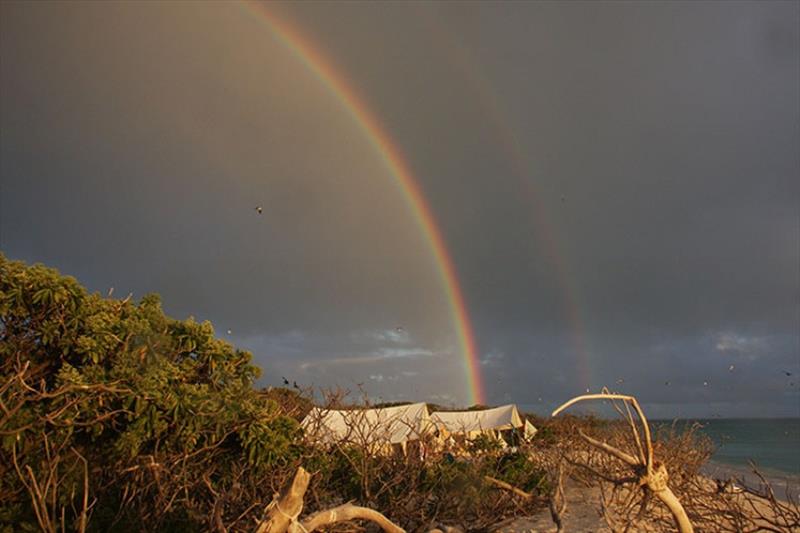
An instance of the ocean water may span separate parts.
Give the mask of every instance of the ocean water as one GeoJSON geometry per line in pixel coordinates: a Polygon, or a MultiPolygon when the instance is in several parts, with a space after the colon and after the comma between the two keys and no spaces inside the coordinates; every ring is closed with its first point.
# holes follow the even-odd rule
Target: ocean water
{"type": "MultiPolygon", "coordinates": [[[[697,422],[701,424],[700,432],[711,438],[717,447],[711,459],[714,463],[736,467],[747,467],[750,460],[766,473],[776,475],[800,476],[800,418],[783,418],[779,419],[711,419],[684,421],[679,421],[678,426],[697,422]]],[[[666,424],[663,420],[658,425],[666,424]]]]}

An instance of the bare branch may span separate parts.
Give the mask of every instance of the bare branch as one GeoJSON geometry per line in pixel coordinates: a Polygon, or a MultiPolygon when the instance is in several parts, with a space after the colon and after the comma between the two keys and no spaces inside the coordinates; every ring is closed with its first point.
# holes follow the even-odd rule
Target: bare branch
{"type": "Polygon", "coordinates": [[[378,524],[386,533],[405,533],[405,530],[396,525],[378,511],[364,507],[355,506],[351,504],[346,504],[341,506],[316,513],[303,521],[299,527],[294,525],[290,526],[289,533],[299,533],[303,531],[310,533],[321,527],[343,521],[358,519],[369,520],[378,524]]]}

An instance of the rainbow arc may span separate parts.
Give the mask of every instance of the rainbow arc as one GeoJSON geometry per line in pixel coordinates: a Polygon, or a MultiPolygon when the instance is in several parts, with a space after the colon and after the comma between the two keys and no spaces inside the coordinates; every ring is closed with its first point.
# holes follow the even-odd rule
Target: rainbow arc
{"type": "Polygon", "coordinates": [[[469,403],[485,403],[486,397],[481,374],[476,342],[468,311],[453,261],[432,211],[400,148],[389,135],[376,116],[358,95],[341,71],[305,36],[297,29],[268,10],[267,5],[246,0],[243,4],[265,22],[272,34],[303,63],[344,107],[397,181],[418,227],[424,235],[435,262],[447,299],[458,340],[468,384],[469,403]]]}

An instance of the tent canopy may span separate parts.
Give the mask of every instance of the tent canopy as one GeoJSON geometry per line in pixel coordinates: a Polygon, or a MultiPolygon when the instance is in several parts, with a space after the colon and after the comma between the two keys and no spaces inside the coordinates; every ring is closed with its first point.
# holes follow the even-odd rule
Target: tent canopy
{"type": "Polygon", "coordinates": [[[418,439],[423,435],[435,429],[432,423],[425,402],[407,405],[377,409],[333,410],[314,408],[301,423],[306,432],[315,438],[328,442],[350,441],[356,443],[369,444],[377,442],[395,444],[399,444],[418,439]]]}
{"type": "Polygon", "coordinates": [[[538,430],[532,423],[525,419],[524,428],[524,437],[528,440],[533,438],[537,434],[538,430]]]}
{"type": "Polygon", "coordinates": [[[450,433],[469,433],[493,430],[500,431],[523,427],[523,421],[515,405],[511,404],[495,408],[478,411],[461,411],[453,412],[441,411],[432,413],[431,418],[436,425],[450,433]]]}

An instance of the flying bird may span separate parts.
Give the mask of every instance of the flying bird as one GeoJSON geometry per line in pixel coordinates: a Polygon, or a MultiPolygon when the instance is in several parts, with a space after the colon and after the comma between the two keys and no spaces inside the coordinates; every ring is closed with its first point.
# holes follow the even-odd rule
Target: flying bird
{"type": "Polygon", "coordinates": [[[731,372],[735,369],[735,365],[730,365],[728,370],[731,372]]]}
{"type": "Polygon", "coordinates": [[[287,385],[287,387],[290,383],[286,378],[282,376],[283,381],[284,385],[287,385]]]}
{"type": "Polygon", "coordinates": [[[259,215],[262,214],[263,210],[262,206],[259,205],[254,208],[255,210],[259,215]]]}
{"type": "Polygon", "coordinates": [[[232,334],[232,330],[231,329],[227,329],[227,334],[230,335],[232,334]]]}
{"type": "Polygon", "coordinates": [[[664,385],[666,386],[670,386],[670,381],[665,381],[664,385]]]}
{"type": "Polygon", "coordinates": [[[618,378],[620,379],[617,379],[616,383],[619,384],[620,384],[624,383],[624,379],[622,378],[618,378]]]}
{"type": "Polygon", "coordinates": [[[708,381],[704,381],[703,384],[704,386],[708,386],[708,381]]]}
{"type": "Polygon", "coordinates": [[[784,370],[783,372],[784,372],[786,376],[792,376],[792,373],[784,370]]]}

